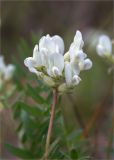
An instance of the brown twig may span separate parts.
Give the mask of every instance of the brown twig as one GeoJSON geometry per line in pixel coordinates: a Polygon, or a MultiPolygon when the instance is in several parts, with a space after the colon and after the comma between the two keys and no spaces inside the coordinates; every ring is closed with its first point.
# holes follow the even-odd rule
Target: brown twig
{"type": "Polygon", "coordinates": [[[56,88],[53,92],[53,100],[51,109],[51,113],[49,125],[48,130],[46,142],[45,152],[44,157],[45,160],[48,160],[49,148],[51,135],[52,133],[53,124],[54,120],[54,117],[56,102],[57,104],[58,92],[56,88]]]}

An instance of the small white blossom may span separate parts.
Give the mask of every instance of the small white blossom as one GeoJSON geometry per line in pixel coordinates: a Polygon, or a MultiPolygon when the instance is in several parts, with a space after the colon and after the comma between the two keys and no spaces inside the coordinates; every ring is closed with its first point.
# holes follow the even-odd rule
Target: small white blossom
{"type": "Polygon", "coordinates": [[[35,47],[33,51],[33,57],[29,57],[24,60],[25,66],[27,66],[30,72],[36,73],[38,77],[42,78],[45,83],[49,86],[53,87],[57,87],[60,92],[64,92],[68,91],[72,89],[77,85],[78,85],[81,80],[80,75],[79,77],[80,71],[89,69],[92,67],[92,63],[90,59],[88,59],[86,54],[83,51],[84,42],[82,38],[82,35],[80,31],[77,31],[73,41],[70,46],[68,52],[64,54],[64,44],[63,39],[59,36],[57,35],[50,37],[50,35],[43,36],[39,41],[39,45],[35,45],[35,47]]]}
{"type": "Polygon", "coordinates": [[[0,55],[0,77],[3,81],[7,81],[11,79],[13,75],[15,68],[15,66],[11,64],[7,65],[6,65],[4,61],[4,57],[0,55]]]}
{"type": "Polygon", "coordinates": [[[110,38],[106,35],[101,35],[99,38],[98,44],[96,48],[98,55],[104,58],[112,65],[114,65],[114,54],[112,52],[112,42],[110,38]]]}
{"type": "Polygon", "coordinates": [[[107,56],[111,54],[112,54],[112,45],[111,41],[109,37],[105,35],[101,35],[103,36],[100,36],[99,41],[97,47],[97,51],[98,55],[103,56],[101,57],[106,56],[107,56]]]}
{"type": "Polygon", "coordinates": [[[87,57],[87,56],[83,51],[84,42],[82,38],[82,35],[80,31],[77,31],[75,36],[74,39],[74,40],[70,47],[69,52],[70,57],[70,61],[79,67],[79,70],[86,70],[91,68],[92,66],[92,61],[90,59],[86,59],[87,57]]]}
{"type": "MultiPolygon", "coordinates": [[[[7,65],[6,65],[4,61],[4,57],[0,55],[0,93],[2,91],[3,93],[2,89],[4,85],[8,82],[9,82],[13,75],[15,68],[15,66],[11,64],[7,65]]],[[[7,94],[8,94],[13,91],[11,90],[13,89],[9,90],[8,89],[7,94]]]]}

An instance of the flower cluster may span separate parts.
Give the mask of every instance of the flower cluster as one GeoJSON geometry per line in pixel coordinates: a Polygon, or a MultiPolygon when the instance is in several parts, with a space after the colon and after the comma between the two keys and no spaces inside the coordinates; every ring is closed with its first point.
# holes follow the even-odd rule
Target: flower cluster
{"type": "Polygon", "coordinates": [[[99,38],[99,41],[97,47],[96,47],[98,55],[107,59],[110,63],[114,65],[114,55],[112,53],[112,43],[109,37],[105,35],[101,35],[99,38]]]}
{"type": "Polygon", "coordinates": [[[13,75],[15,68],[15,66],[11,64],[7,65],[6,65],[4,61],[4,57],[0,55],[0,88],[1,88],[3,84],[11,79],[13,75]]]}
{"type": "Polygon", "coordinates": [[[56,88],[61,92],[65,92],[71,90],[77,85],[78,85],[81,80],[80,76],[79,78],[80,71],[89,69],[93,66],[91,61],[83,51],[84,42],[82,38],[82,35],[80,31],[77,31],[73,41],[70,46],[68,52],[64,54],[64,43],[63,39],[59,36],[57,35],[50,37],[50,35],[43,36],[39,41],[39,45],[35,45],[35,47],[33,51],[33,57],[29,57],[24,60],[24,64],[28,67],[29,71],[34,73],[40,78],[49,86],[56,88]]]}

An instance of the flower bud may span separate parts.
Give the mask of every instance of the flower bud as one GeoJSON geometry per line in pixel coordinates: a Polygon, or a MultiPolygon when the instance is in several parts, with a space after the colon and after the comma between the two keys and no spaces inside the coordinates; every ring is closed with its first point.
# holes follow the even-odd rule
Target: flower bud
{"type": "Polygon", "coordinates": [[[75,75],[74,76],[72,80],[72,82],[74,86],[80,84],[78,83],[82,80],[81,79],[79,76],[75,75]]]}
{"type": "Polygon", "coordinates": [[[88,58],[83,61],[79,63],[80,70],[87,70],[91,68],[92,66],[92,61],[88,58]]]}

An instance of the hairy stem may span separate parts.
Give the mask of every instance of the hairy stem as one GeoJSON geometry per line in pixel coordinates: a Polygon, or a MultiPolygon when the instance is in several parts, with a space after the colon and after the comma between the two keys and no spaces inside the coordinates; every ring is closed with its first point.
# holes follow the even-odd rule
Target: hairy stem
{"type": "Polygon", "coordinates": [[[50,114],[50,120],[48,130],[46,142],[45,150],[44,159],[47,160],[48,160],[49,148],[50,142],[52,131],[54,119],[55,108],[57,101],[58,93],[56,88],[53,92],[53,99],[51,109],[51,114],[50,112],[51,116],[50,114]]]}

